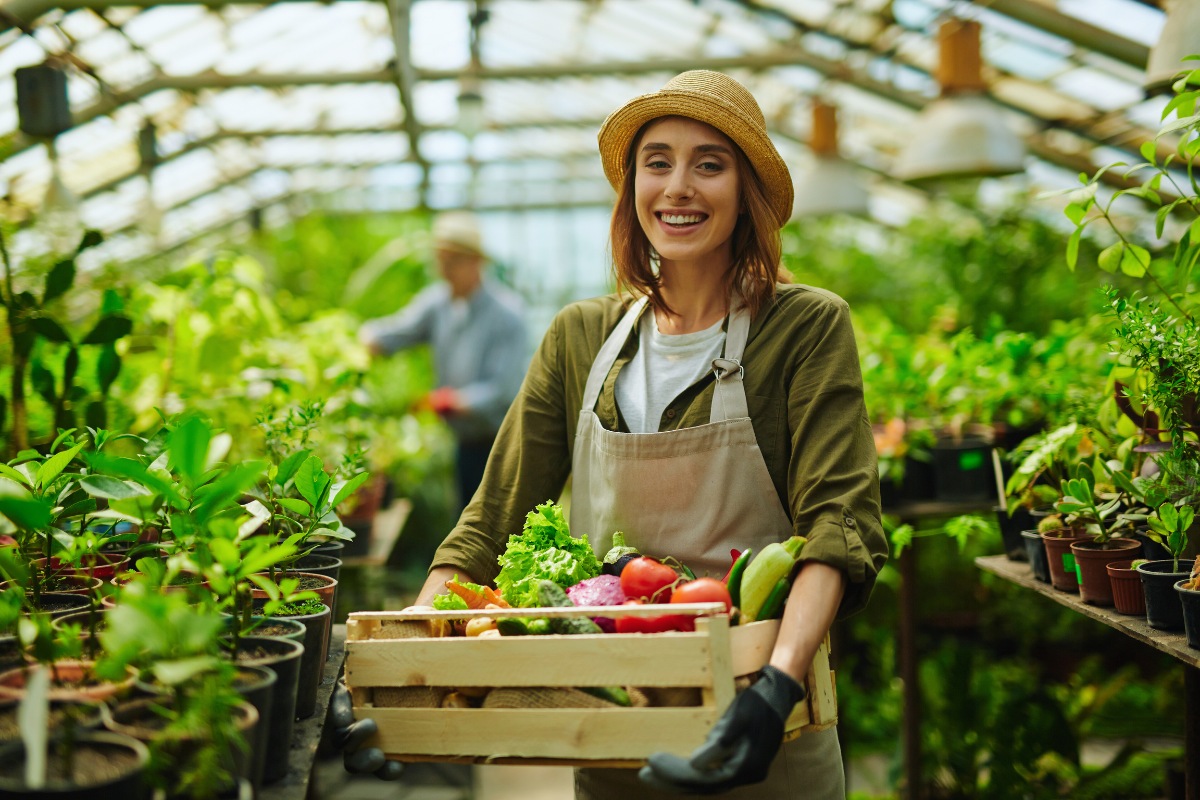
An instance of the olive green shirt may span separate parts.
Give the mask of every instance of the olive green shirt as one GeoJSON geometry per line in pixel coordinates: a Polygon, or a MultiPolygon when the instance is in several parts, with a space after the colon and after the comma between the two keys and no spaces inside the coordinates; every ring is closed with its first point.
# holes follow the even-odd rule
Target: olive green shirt
{"type": "MultiPolygon", "coordinates": [[[[801,558],[822,562],[845,572],[848,582],[839,617],[863,609],[889,552],[881,523],[874,440],[865,409],[857,350],[848,305],[833,293],[801,285],[779,285],[776,296],[752,321],[742,365],[749,412],[758,444],[779,497],[798,534],[809,538],[801,558]]],[[[478,491],[436,554],[431,567],[455,567],[477,581],[492,582],[499,571],[497,556],[504,552],[510,535],[520,533],[526,514],[547,498],[558,498],[570,473],[576,432],[587,376],[600,348],[626,311],[621,299],[614,294],[569,305],[556,316],[531,363],[520,392],[503,421],[478,491]]],[[[711,371],[672,402],[660,417],[660,432],[708,424],[715,380],[711,371]]],[[[632,359],[640,343],[634,328],[606,380],[595,410],[606,429],[627,431],[616,403],[614,388],[618,372],[632,359]]]]}

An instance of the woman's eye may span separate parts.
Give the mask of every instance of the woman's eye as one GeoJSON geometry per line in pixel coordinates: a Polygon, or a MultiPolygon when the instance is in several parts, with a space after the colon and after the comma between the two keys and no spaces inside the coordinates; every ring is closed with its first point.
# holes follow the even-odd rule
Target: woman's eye
{"type": "Polygon", "coordinates": [[[714,162],[705,162],[699,165],[699,167],[702,171],[710,171],[714,172],[722,170],[723,168],[721,164],[714,162]]]}
{"type": "Polygon", "coordinates": [[[665,161],[661,159],[656,159],[647,163],[647,167],[659,169],[664,168],[669,168],[670,165],[665,161]]]}

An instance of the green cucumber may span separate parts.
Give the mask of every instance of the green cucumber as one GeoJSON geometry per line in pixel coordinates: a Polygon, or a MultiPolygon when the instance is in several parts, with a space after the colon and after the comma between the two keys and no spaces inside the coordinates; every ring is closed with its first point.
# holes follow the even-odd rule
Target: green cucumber
{"type": "Polygon", "coordinates": [[[553,633],[553,630],[548,619],[542,618],[537,618],[529,621],[526,626],[528,635],[548,635],[553,633]]]}
{"type": "Polygon", "coordinates": [[[496,621],[496,625],[502,636],[521,636],[528,635],[529,631],[526,622],[519,618],[501,618],[496,621]]]}
{"type": "Polygon", "coordinates": [[[631,700],[628,693],[623,688],[612,686],[607,687],[578,687],[581,691],[623,707],[631,707],[631,700]]]}
{"type": "Polygon", "coordinates": [[[569,598],[564,590],[553,581],[541,580],[538,584],[538,597],[541,607],[573,607],[574,603],[569,598]]]}
{"type": "MultiPolygon", "coordinates": [[[[555,618],[550,621],[550,626],[554,633],[571,635],[584,634],[598,634],[603,633],[602,629],[587,617],[579,618],[555,618]]],[[[538,591],[539,601],[543,607],[575,607],[573,603],[562,588],[551,581],[543,580],[538,583],[538,591]]]]}
{"type": "Polygon", "coordinates": [[[740,608],[741,604],[741,582],[746,569],[753,557],[753,548],[747,548],[734,563],[731,569],[728,581],[727,588],[730,594],[732,605],[740,608]]]}
{"type": "Polygon", "coordinates": [[[790,587],[790,582],[785,578],[778,581],[761,608],[758,620],[767,620],[782,616],[784,604],[790,587]]]}
{"type": "Polygon", "coordinates": [[[589,618],[582,617],[578,618],[555,618],[550,621],[551,628],[555,633],[567,635],[594,634],[602,634],[603,630],[589,618]]]}

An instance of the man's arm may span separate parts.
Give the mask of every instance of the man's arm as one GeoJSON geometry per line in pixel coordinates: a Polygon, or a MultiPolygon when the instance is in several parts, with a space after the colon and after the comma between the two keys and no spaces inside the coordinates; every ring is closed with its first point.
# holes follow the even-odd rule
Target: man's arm
{"type": "Polygon", "coordinates": [[[391,315],[367,321],[361,327],[358,335],[361,342],[370,348],[374,355],[386,355],[411,346],[429,341],[431,336],[434,317],[441,304],[441,297],[445,292],[444,287],[436,285],[422,290],[402,309],[391,315]]]}

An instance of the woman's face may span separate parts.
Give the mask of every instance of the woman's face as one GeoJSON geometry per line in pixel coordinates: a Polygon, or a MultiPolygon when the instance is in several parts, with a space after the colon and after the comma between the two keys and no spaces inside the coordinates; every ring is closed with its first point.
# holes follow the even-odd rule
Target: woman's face
{"type": "Polygon", "coordinates": [[[740,212],[740,185],[734,143],[711,125],[683,117],[671,116],[659,120],[645,131],[634,152],[634,175],[635,203],[639,221],[652,246],[664,260],[691,261],[706,256],[730,240],[740,212]]]}

